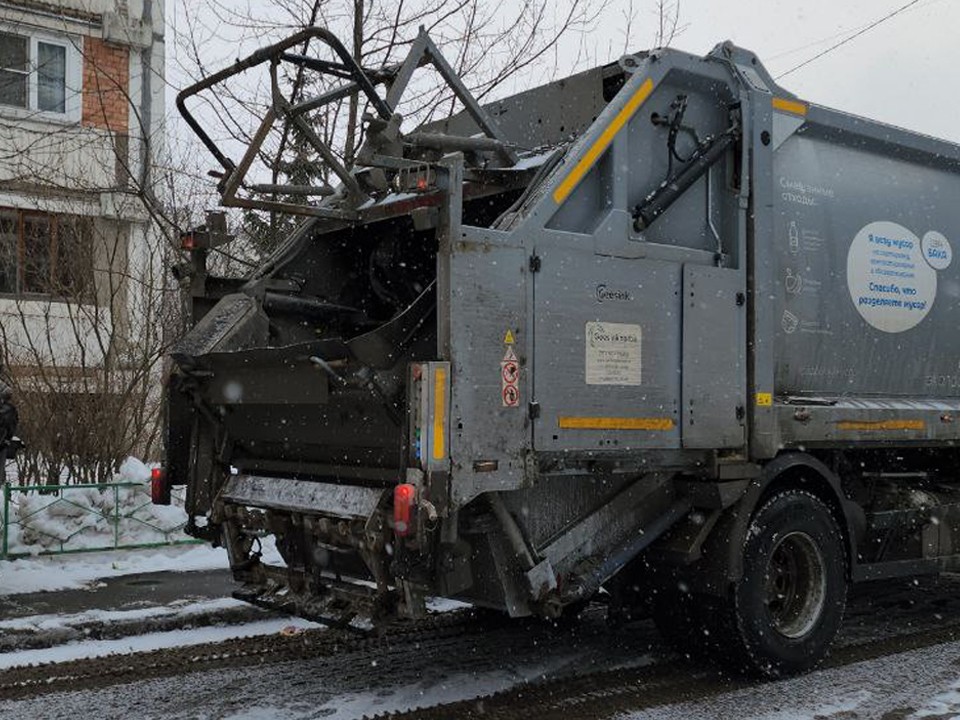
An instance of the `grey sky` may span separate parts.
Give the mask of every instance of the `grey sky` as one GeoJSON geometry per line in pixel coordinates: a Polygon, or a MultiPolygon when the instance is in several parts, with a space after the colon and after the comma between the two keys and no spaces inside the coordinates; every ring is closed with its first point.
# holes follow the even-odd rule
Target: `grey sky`
{"type": "MultiPolygon", "coordinates": [[[[780,80],[781,84],[804,99],[960,143],[960,103],[954,91],[960,71],[960,0],[921,0],[916,5],[816,61],[780,80]]],[[[779,0],[682,0],[682,20],[689,25],[674,45],[697,54],[708,51],[719,40],[729,39],[756,52],[775,77],[906,3],[906,0],[805,0],[796,3],[779,0]]]]}
{"type": "MultiPolygon", "coordinates": [[[[960,71],[960,44],[955,35],[960,26],[960,0],[918,0],[912,7],[781,80],[782,86],[807,100],[960,143],[960,100],[953,91],[960,71]]],[[[724,39],[755,51],[775,77],[904,5],[908,0],[706,0],[680,0],[682,32],[673,40],[674,47],[702,55],[724,39]]],[[[546,67],[520,81],[528,85],[539,84],[539,78],[559,77],[573,70],[616,59],[626,45],[633,49],[649,48],[655,36],[655,0],[632,0],[635,16],[629,42],[624,42],[629,0],[609,0],[603,3],[596,29],[586,38],[570,38],[546,67]]],[[[207,42],[202,51],[208,56],[209,70],[219,69],[239,54],[245,54],[277,37],[259,37],[247,30],[239,45],[227,41],[207,42]]],[[[173,36],[186,30],[188,16],[208,23],[210,18],[196,17],[198,5],[190,0],[171,0],[167,13],[173,36]]],[[[186,82],[177,67],[175,36],[168,45],[172,56],[168,66],[170,86],[177,88],[186,82]]],[[[244,0],[243,4],[269,16],[270,0],[244,0]]],[[[187,131],[176,121],[171,129],[177,136],[187,131]]],[[[214,29],[208,41],[222,31],[214,29]]],[[[172,107],[173,91],[167,102],[172,107]]]]}

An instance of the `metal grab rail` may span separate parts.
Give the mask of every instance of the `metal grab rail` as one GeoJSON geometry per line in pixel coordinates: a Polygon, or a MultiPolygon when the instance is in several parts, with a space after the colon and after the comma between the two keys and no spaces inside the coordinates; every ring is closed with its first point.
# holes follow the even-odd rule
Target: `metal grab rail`
{"type": "Polygon", "coordinates": [[[184,119],[223,168],[218,185],[222,205],[355,221],[358,207],[369,198],[351,167],[347,168],[304,118],[306,113],[361,92],[368,98],[378,117],[370,118],[367,141],[357,154],[363,164],[393,171],[407,167],[411,162],[404,157],[404,147],[441,149],[445,151],[464,150],[493,153],[505,167],[517,164],[518,156],[503,136],[495,121],[479,104],[424,30],[419,33],[403,62],[377,70],[364,70],[337,38],[325,28],[311,27],[300,31],[283,41],[261,49],[228,67],[182,90],[175,101],[184,119]],[[264,63],[270,63],[272,101],[242,158],[236,163],[221,150],[186,106],[186,100],[232,77],[264,63]],[[341,181],[343,194],[329,189],[307,194],[301,186],[290,186],[297,195],[321,194],[326,200],[314,205],[237,196],[240,188],[273,194],[289,191],[287,186],[245,185],[244,180],[275,122],[281,119],[296,126],[323,161],[341,181]],[[398,128],[402,119],[395,111],[416,69],[429,64],[435,68],[486,137],[467,138],[421,133],[404,137],[398,128]],[[277,69],[282,61],[348,81],[317,96],[291,105],[280,93],[277,69]],[[325,61],[286,50],[316,38],[332,49],[341,63],[325,61]],[[386,98],[380,96],[374,87],[379,84],[387,85],[386,98]],[[369,142],[375,134],[376,142],[369,142]]]}
{"type": "Polygon", "coordinates": [[[197,544],[200,540],[176,538],[183,532],[184,523],[167,529],[135,515],[152,504],[148,486],[134,482],[112,482],[99,484],[14,486],[3,484],[2,533],[0,540],[0,560],[37,555],[55,555],[125,549],[143,549],[182,545],[197,544]],[[52,539],[58,547],[37,552],[10,552],[10,531],[13,526],[26,527],[24,520],[39,517],[45,510],[58,505],[72,507],[97,518],[93,524],[80,527],[65,538],[34,528],[30,529],[40,535],[52,539]],[[49,502],[15,521],[11,520],[11,501],[14,494],[25,495],[32,492],[49,494],[51,498],[49,502]],[[106,513],[68,498],[63,495],[84,490],[113,491],[113,509],[106,513]],[[69,547],[70,542],[83,536],[92,527],[110,527],[111,542],[81,547],[69,547]],[[147,527],[162,536],[163,540],[155,542],[124,542],[124,527],[147,527]],[[120,494],[122,489],[134,489],[145,496],[146,501],[135,505],[132,509],[121,513],[120,494]]]}
{"type": "Polygon", "coordinates": [[[276,62],[283,51],[304,41],[316,38],[328,45],[340,58],[343,64],[342,70],[348,71],[357,88],[364,92],[383,119],[389,119],[393,111],[376,92],[373,85],[363,70],[335,35],[325,28],[311,27],[303,30],[280,42],[256,51],[247,57],[220,71],[184,89],[177,95],[176,104],[181,115],[201,141],[220,163],[228,174],[236,170],[236,165],[224,155],[186,106],[187,99],[218,84],[228,78],[268,61],[276,62]]]}

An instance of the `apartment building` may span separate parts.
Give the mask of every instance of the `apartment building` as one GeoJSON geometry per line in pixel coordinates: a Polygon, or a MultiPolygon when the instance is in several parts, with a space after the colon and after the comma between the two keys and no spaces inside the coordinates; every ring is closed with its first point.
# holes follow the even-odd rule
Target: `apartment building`
{"type": "Polygon", "coordinates": [[[164,146],[164,0],[0,0],[0,367],[19,398],[23,436],[38,449],[32,460],[49,464],[47,475],[56,478],[56,463],[84,454],[104,453],[104,463],[136,446],[158,402],[158,294],[163,286],[162,223],[157,222],[156,165],[164,146]],[[48,430],[55,418],[57,431],[48,430]]]}
{"type": "Polygon", "coordinates": [[[44,361],[65,369],[75,366],[91,367],[131,339],[142,300],[129,281],[153,272],[150,266],[156,226],[151,222],[150,201],[156,180],[153,166],[163,145],[164,29],[163,0],[0,0],[0,326],[8,372],[28,372],[30,366],[44,361]]]}

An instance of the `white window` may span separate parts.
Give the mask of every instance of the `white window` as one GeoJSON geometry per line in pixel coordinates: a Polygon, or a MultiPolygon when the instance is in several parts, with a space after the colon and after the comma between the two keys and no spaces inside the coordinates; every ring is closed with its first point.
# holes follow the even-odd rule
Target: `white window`
{"type": "Polygon", "coordinates": [[[14,115],[19,117],[30,116],[46,120],[75,121],[80,120],[81,102],[81,55],[77,41],[43,34],[30,34],[0,28],[0,114],[14,115]]]}

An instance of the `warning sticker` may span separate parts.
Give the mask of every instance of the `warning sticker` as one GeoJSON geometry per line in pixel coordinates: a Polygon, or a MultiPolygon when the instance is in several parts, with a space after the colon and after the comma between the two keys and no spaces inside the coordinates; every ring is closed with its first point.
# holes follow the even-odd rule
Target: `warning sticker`
{"type": "Polygon", "coordinates": [[[622,385],[633,386],[641,384],[641,326],[633,324],[598,322],[587,322],[585,329],[585,382],[589,385],[622,385]]]}
{"type": "Polygon", "coordinates": [[[519,407],[520,401],[520,391],[519,387],[520,373],[520,367],[518,358],[512,347],[507,346],[502,363],[500,363],[501,373],[502,406],[513,408],[519,407]]]}

